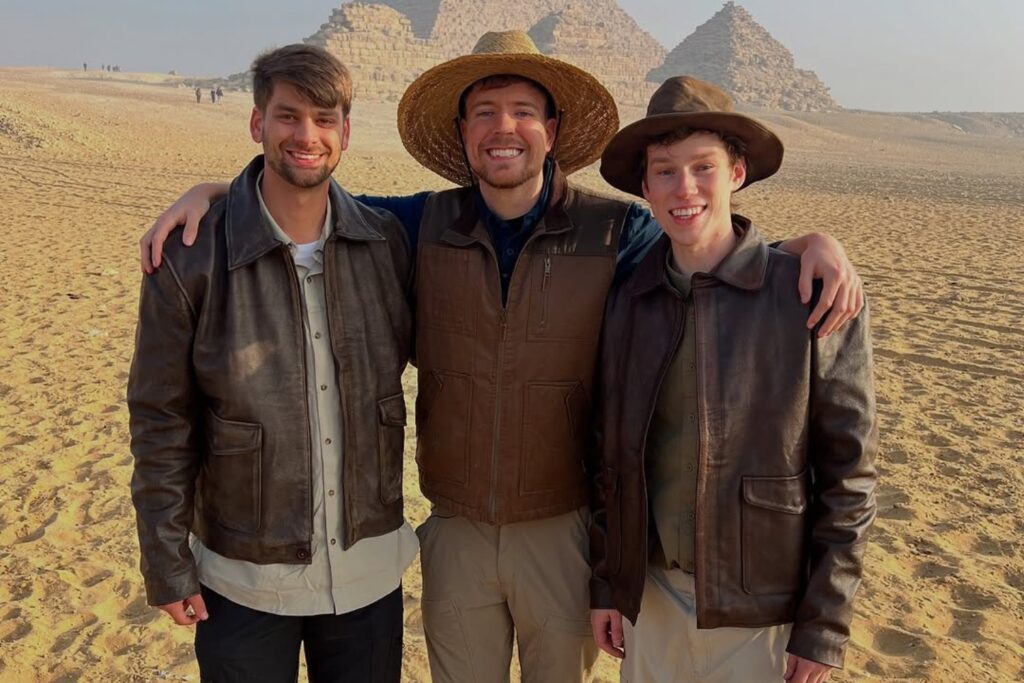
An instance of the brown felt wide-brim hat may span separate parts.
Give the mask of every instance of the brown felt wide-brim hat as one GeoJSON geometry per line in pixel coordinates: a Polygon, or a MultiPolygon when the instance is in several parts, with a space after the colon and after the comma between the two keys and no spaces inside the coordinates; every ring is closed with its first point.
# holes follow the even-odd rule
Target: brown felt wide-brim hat
{"type": "Polygon", "coordinates": [[[546,89],[553,99],[560,118],[559,130],[552,154],[565,174],[569,174],[594,162],[618,127],[618,113],[613,97],[597,79],[585,71],[568,63],[543,55],[524,31],[505,31],[484,33],[471,54],[453,59],[427,70],[408,87],[398,107],[398,127],[404,146],[419,163],[458,185],[469,186],[474,180],[468,166],[458,128],[459,102],[464,91],[477,81],[488,76],[508,74],[532,79],[546,89]]]}
{"type": "Polygon", "coordinates": [[[783,144],[776,134],[754,119],[734,111],[732,100],[726,92],[714,84],[689,76],[678,76],[666,80],[651,97],[646,117],[626,126],[613,137],[602,154],[600,172],[607,182],[618,189],[642,197],[643,154],[649,144],[659,137],[676,129],[706,130],[738,138],[744,143],[747,174],[742,188],[773,175],[781,166],[784,150],[783,144]]]}

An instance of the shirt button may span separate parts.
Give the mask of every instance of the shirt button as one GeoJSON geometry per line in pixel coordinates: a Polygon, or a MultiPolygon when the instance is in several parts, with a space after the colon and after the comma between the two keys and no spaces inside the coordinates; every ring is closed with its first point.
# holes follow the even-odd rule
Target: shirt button
{"type": "Polygon", "coordinates": [[[335,491],[332,489],[333,490],[329,490],[328,495],[332,497],[335,495],[335,491]]]}
{"type": "Polygon", "coordinates": [[[507,256],[511,256],[515,254],[515,252],[513,248],[508,248],[504,251],[507,256]]]}
{"type": "Polygon", "coordinates": [[[314,334],[314,338],[316,339],[320,339],[322,335],[321,334],[319,331],[314,334]]]}
{"type": "Polygon", "coordinates": [[[336,539],[332,539],[334,538],[330,539],[330,544],[333,545],[331,546],[336,545],[336,539]]]}
{"type": "Polygon", "coordinates": [[[312,276],[310,276],[306,278],[306,282],[308,283],[312,283],[313,279],[312,276]]]}
{"type": "Polygon", "coordinates": [[[325,444],[328,445],[329,445],[332,443],[332,439],[330,438],[326,438],[325,440],[325,444]]]}
{"type": "Polygon", "coordinates": [[[320,388],[322,391],[326,391],[328,387],[327,386],[326,384],[322,384],[321,383],[320,388]]]}

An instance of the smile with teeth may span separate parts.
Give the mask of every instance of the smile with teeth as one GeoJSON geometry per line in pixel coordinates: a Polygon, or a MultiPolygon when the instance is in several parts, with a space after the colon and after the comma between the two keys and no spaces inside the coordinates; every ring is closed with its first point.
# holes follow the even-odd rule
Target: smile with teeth
{"type": "Polygon", "coordinates": [[[298,160],[303,161],[313,161],[319,158],[321,155],[320,153],[302,152],[292,150],[288,153],[298,160]]]}
{"type": "Polygon", "coordinates": [[[519,156],[523,153],[523,149],[508,147],[510,148],[495,148],[487,150],[488,157],[496,158],[514,158],[519,156]]]}
{"type": "Polygon", "coordinates": [[[671,210],[670,212],[673,217],[686,218],[691,218],[701,213],[705,207],[687,207],[685,208],[679,208],[671,210]]]}

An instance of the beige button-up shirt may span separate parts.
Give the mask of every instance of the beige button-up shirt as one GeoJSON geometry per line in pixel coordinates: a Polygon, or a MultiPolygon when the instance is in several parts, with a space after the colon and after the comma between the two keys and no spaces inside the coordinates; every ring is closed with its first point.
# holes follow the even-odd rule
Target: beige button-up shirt
{"type": "Polygon", "coordinates": [[[342,549],[341,475],[342,471],[340,392],[330,338],[323,271],[324,245],[332,230],[332,212],[329,202],[321,237],[316,243],[297,245],[277,226],[256,186],[263,216],[292,254],[304,303],[305,347],[310,438],[312,447],[313,515],[312,557],[309,565],[270,564],[262,565],[226,558],[204,547],[197,537],[191,543],[201,583],[234,602],[259,611],[292,616],[347,613],[373,603],[396,589],[418,550],[418,539],[408,523],[391,533],[359,541],[347,551],[342,549]]]}

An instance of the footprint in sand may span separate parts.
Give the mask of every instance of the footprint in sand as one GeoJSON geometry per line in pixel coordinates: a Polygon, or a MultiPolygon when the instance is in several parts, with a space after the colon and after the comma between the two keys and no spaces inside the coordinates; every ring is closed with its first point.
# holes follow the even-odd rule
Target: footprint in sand
{"type": "Polygon", "coordinates": [[[874,649],[887,656],[910,658],[920,663],[934,659],[935,653],[920,636],[913,634],[887,627],[883,627],[876,632],[873,641],[874,649]]]}
{"type": "Polygon", "coordinates": [[[879,492],[877,498],[877,504],[878,516],[885,519],[904,521],[916,518],[916,513],[913,509],[910,496],[904,491],[898,488],[893,487],[889,488],[882,488],[879,492]]]}

